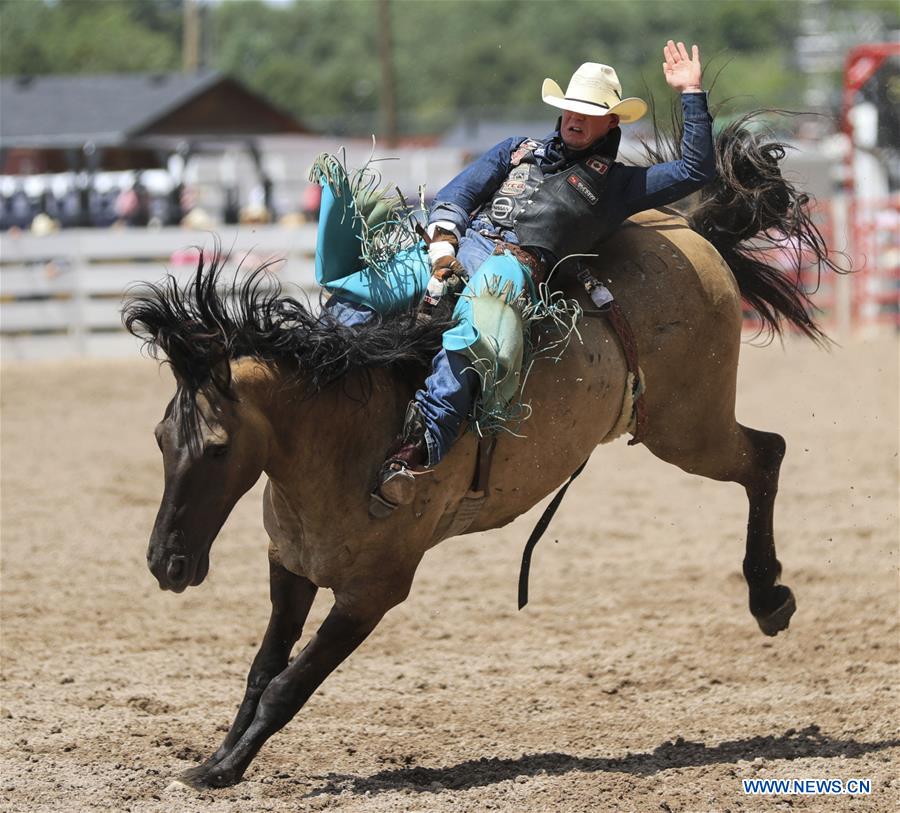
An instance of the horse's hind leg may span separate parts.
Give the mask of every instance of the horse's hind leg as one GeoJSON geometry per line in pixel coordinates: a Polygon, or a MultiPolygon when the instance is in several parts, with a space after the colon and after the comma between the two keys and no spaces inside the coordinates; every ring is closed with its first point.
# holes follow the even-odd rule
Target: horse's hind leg
{"type": "Polygon", "coordinates": [[[307,579],[289,572],[278,563],[270,559],[270,595],[272,607],[269,622],[261,644],[249,671],[245,694],[233,723],[221,746],[207,761],[183,774],[182,779],[192,783],[196,776],[201,776],[227,756],[253,721],[261,696],[268,685],[287,665],[292,648],[302,633],[302,629],[316,594],[317,587],[307,579]]]}
{"type": "Polygon", "coordinates": [[[780,435],[756,430],[740,425],[731,417],[717,420],[693,414],[688,429],[669,433],[664,437],[653,438],[652,434],[644,441],[655,455],[691,473],[723,481],[737,482],[744,487],[749,501],[746,547],[743,570],[749,589],[750,610],[764,634],[772,636],[787,628],[796,606],[791,589],[778,583],[781,573],[781,565],[776,556],[773,523],[774,506],[778,485],[780,467],[785,451],[785,442],[780,435]],[[716,432],[716,424],[725,427],[716,432]]]}
{"type": "Polygon", "coordinates": [[[775,554],[775,534],[773,523],[775,508],[775,496],[778,492],[778,475],[785,448],[784,438],[771,432],[765,432],[740,426],[754,452],[757,464],[751,468],[751,473],[742,484],[746,490],[751,512],[747,521],[747,550],[744,559],[744,576],[750,589],[750,610],[765,635],[776,635],[787,627],[797,606],[790,588],[777,582],[781,576],[781,564],[775,554]]]}
{"type": "Polygon", "coordinates": [[[745,487],[749,502],[749,512],[745,558],[743,562],[743,572],[749,587],[750,609],[764,634],[772,636],[787,628],[797,605],[788,586],[777,584],[781,574],[781,565],[776,556],[773,521],[775,499],[777,492],[780,466],[785,450],[785,442],[780,435],[739,426],[746,439],[753,462],[740,482],[745,487]]]}

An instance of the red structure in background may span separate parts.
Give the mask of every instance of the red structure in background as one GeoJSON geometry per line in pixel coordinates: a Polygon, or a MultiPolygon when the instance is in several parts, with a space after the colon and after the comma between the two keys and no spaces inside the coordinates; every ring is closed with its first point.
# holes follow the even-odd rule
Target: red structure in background
{"type": "MultiPolygon", "coordinates": [[[[832,256],[842,268],[851,260],[854,273],[848,276],[826,273],[819,275],[815,265],[803,263],[799,277],[805,290],[812,292],[812,298],[819,312],[819,321],[830,332],[838,330],[841,337],[848,332],[856,334],[887,326],[900,331],[900,195],[896,194],[888,198],[862,199],[854,202],[834,200],[818,201],[812,211],[814,222],[831,250],[837,253],[845,239],[840,225],[845,219],[851,243],[845,250],[845,258],[836,253],[832,256]],[[839,216],[838,208],[844,211],[843,217],[839,216]]],[[[790,272],[796,270],[796,255],[787,251],[782,259],[785,271],[790,272]]],[[[748,328],[757,326],[755,321],[749,321],[748,328]]]]}
{"type": "MultiPolygon", "coordinates": [[[[854,168],[856,144],[850,110],[858,102],[857,95],[891,56],[900,56],[900,42],[857,46],[848,53],[845,66],[840,122],[842,131],[848,138],[843,184],[845,196],[816,202],[812,211],[813,219],[839,266],[846,267],[850,262],[855,273],[848,276],[826,273],[820,276],[811,258],[799,257],[799,279],[820,311],[819,321],[829,331],[839,330],[839,334],[863,332],[882,326],[889,326],[900,332],[900,192],[884,198],[857,197],[854,168]]],[[[768,259],[780,264],[786,273],[798,273],[798,256],[789,245],[785,250],[772,252],[768,259]]],[[[758,328],[758,321],[748,314],[746,324],[748,332],[758,328]]]]}
{"type": "Polygon", "coordinates": [[[842,131],[852,138],[853,130],[848,114],[855,101],[856,94],[877,72],[885,60],[891,56],[900,55],[900,43],[882,43],[876,44],[861,45],[852,49],[847,55],[844,73],[841,118],[842,131]]]}
{"type": "Polygon", "coordinates": [[[854,166],[856,142],[850,111],[857,101],[857,94],[877,73],[887,59],[900,55],[900,42],[859,45],[847,53],[843,81],[841,127],[848,139],[844,187],[846,192],[849,239],[848,251],[858,273],[853,276],[850,306],[850,322],[853,327],[869,323],[890,323],[900,330],[900,195],[895,194],[883,201],[857,199],[854,166]]]}

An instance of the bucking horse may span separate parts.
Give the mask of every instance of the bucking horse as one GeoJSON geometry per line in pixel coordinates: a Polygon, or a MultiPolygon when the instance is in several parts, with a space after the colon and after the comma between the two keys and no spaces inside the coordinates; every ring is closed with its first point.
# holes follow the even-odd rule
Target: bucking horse
{"type": "MultiPolygon", "coordinates": [[[[463,526],[456,521],[472,489],[483,446],[476,432],[465,432],[433,473],[420,479],[415,501],[378,520],[368,514],[369,495],[414,390],[421,385],[445,325],[402,314],[350,329],[281,290],[263,267],[226,285],[221,258],[200,258],[193,281],[181,287],[172,277],[134,292],[124,308],[124,325],[171,366],[178,386],[154,432],[163,457],[164,491],[149,543],[147,562],[160,587],[178,593],[202,583],[208,573],[211,545],[236,502],[266,473],[262,520],[269,538],[271,615],[236,716],[219,749],[180,778],[197,789],[236,784],[266,740],[290,721],[331,672],[371,634],[388,610],[405,600],[424,552],[450,536],[501,527],[522,514],[569,479],[600,443],[636,425],[623,420],[623,393],[629,389],[629,351],[609,318],[587,318],[596,309],[576,276],[558,273],[554,289],[584,312],[566,349],[553,362],[537,359],[528,373],[529,431],[496,434],[489,482],[463,526]],[[326,619],[294,659],[290,657],[319,588],[331,589],[335,600],[326,619]]],[[[641,213],[624,224],[590,264],[610,290],[631,332],[643,390],[639,440],[658,458],[687,472],[744,486],[749,504],[743,572],[749,588],[749,609],[764,634],[772,636],[787,628],[796,606],[775,550],[773,513],[785,443],[779,434],[741,425],[735,418],[736,378],[745,307],[757,315],[760,327],[773,335],[790,328],[818,342],[826,342],[799,278],[799,264],[812,258],[819,271],[837,270],[810,216],[808,199],[781,176],[784,147],[739,120],[716,138],[718,177],[684,213],[667,208],[641,213]],[[770,260],[765,248],[775,243],[796,253],[795,269],[770,260]]],[[[534,346],[557,340],[552,322],[533,326],[534,346]]]]}

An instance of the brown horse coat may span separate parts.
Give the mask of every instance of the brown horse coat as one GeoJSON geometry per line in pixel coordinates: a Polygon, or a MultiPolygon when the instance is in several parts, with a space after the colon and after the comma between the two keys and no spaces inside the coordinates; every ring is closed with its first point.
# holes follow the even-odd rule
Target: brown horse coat
{"type": "MultiPolygon", "coordinates": [[[[416,501],[383,520],[372,520],[367,514],[367,499],[384,453],[399,427],[410,392],[398,390],[389,374],[377,373],[372,397],[365,403],[346,397],[346,384],[333,386],[310,402],[288,402],[277,407],[272,442],[296,450],[289,473],[272,472],[265,496],[265,523],[274,559],[292,572],[339,593],[372,594],[406,589],[423,552],[442,540],[450,518],[470,485],[477,453],[477,436],[465,431],[435,471],[420,478],[416,501]],[[326,434],[331,442],[327,450],[316,449],[315,439],[326,434]]],[[[676,214],[656,211],[637,216],[610,241],[595,268],[610,286],[633,325],[645,381],[648,418],[645,442],[654,453],[690,471],[722,476],[732,472],[736,461],[727,459],[737,427],[734,421],[735,378],[741,326],[740,295],[730,272],[715,250],[676,214]]],[[[560,485],[610,432],[620,413],[627,369],[619,341],[605,319],[583,319],[561,361],[537,360],[529,378],[527,395],[534,413],[522,426],[523,438],[501,433],[496,444],[488,498],[469,532],[499,527],[516,518],[560,485]]],[[[256,361],[244,360],[234,363],[235,385],[243,400],[243,382],[265,377],[256,361]]],[[[591,307],[577,283],[565,292],[591,307]]]]}

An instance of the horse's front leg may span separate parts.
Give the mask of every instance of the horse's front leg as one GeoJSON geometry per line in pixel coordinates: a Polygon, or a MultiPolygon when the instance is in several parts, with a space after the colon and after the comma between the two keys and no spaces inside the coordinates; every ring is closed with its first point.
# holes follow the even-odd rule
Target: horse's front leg
{"type": "Polygon", "coordinates": [[[193,775],[203,775],[227,756],[253,721],[261,696],[274,677],[281,673],[287,665],[292,648],[300,636],[318,588],[306,578],[294,574],[270,559],[270,595],[272,607],[269,622],[261,644],[248,674],[246,691],[238,712],[222,744],[212,756],[199,766],[188,770],[181,778],[191,783],[193,775]]]}
{"type": "Polygon", "coordinates": [[[330,612],[314,636],[301,652],[278,676],[271,680],[259,698],[253,720],[237,741],[216,764],[205,764],[183,774],[181,779],[197,789],[225,787],[239,782],[250,763],[267,739],[289,722],[324,680],[368,635],[377,625],[387,608],[382,606],[378,609],[351,604],[343,606],[339,596],[330,612]]]}

